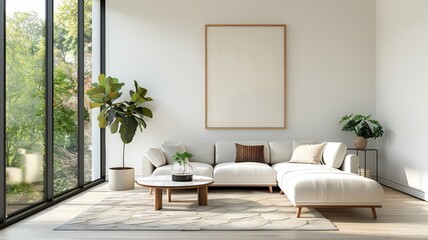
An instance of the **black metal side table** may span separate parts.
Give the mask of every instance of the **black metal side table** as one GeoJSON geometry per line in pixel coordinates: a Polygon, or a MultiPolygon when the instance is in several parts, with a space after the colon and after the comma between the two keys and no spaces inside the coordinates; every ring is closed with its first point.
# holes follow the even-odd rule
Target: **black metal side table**
{"type": "Polygon", "coordinates": [[[348,149],[348,150],[355,151],[357,156],[359,156],[359,152],[361,151],[364,152],[364,177],[366,177],[367,168],[366,167],[366,162],[367,152],[375,151],[375,155],[376,173],[376,181],[378,181],[378,149],[368,149],[370,148],[365,149],[349,148],[348,149]]]}

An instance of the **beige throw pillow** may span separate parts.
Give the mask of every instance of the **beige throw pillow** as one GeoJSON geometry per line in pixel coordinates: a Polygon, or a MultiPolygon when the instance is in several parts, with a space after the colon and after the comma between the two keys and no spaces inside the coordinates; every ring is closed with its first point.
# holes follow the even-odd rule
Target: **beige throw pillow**
{"type": "Polygon", "coordinates": [[[325,144],[309,144],[307,145],[301,145],[297,147],[296,148],[293,153],[291,160],[288,162],[293,163],[301,163],[316,164],[320,164],[321,162],[322,153],[324,148],[325,144]]]}

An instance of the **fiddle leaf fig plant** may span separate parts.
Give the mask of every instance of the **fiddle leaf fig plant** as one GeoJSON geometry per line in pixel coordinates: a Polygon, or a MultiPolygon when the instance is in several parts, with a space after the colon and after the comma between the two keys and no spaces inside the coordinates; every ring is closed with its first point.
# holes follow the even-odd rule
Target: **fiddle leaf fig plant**
{"type": "Polygon", "coordinates": [[[344,126],[342,127],[342,131],[354,131],[357,136],[362,137],[366,139],[370,138],[374,138],[375,139],[383,136],[384,131],[382,125],[377,121],[371,118],[371,115],[366,116],[357,114],[356,115],[352,114],[351,115],[347,115],[343,117],[339,123],[344,123],[344,126]]]}
{"type": "Polygon", "coordinates": [[[144,103],[152,101],[154,100],[146,95],[148,90],[144,88],[140,87],[138,83],[134,80],[135,91],[130,89],[130,100],[114,102],[122,96],[121,88],[125,85],[116,78],[108,77],[101,73],[98,78],[98,83],[93,83],[91,88],[86,91],[86,94],[90,100],[89,104],[91,109],[99,107],[101,110],[98,116],[99,126],[101,128],[105,128],[109,126],[112,134],[119,132],[123,145],[123,156],[122,167],[125,167],[124,159],[125,151],[125,144],[131,143],[135,135],[137,128],[142,132],[147,126],[145,119],[154,117],[152,111],[148,108],[143,106],[144,103]]]}

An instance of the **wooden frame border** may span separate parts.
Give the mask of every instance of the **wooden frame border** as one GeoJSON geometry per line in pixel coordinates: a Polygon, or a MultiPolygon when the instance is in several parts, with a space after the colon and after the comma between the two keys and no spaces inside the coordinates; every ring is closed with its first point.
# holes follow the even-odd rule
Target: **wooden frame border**
{"type": "Polygon", "coordinates": [[[205,27],[205,129],[216,129],[220,130],[231,129],[267,129],[265,130],[274,129],[286,129],[286,71],[286,34],[287,24],[206,24],[205,27]],[[207,46],[208,28],[211,27],[284,27],[284,67],[283,65],[284,72],[284,118],[283,127],[208,127],[208,120],[207,122],[208,114],[208,108],[207,110],[208,104],[208,50],[207,46]]]}

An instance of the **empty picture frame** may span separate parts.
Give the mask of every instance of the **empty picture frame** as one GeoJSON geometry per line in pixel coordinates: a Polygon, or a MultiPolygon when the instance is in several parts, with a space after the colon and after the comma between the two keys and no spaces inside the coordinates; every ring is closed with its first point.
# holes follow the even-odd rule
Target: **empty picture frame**
{"type": "Polygon", "coordinates": [[[285,76],[286,25],[226,25],[208,24],[205,28],[205,76],[206,80],[205,87],[205,127],[209,129],[280,129],[286,127],[285,94],[285,76]]]}

